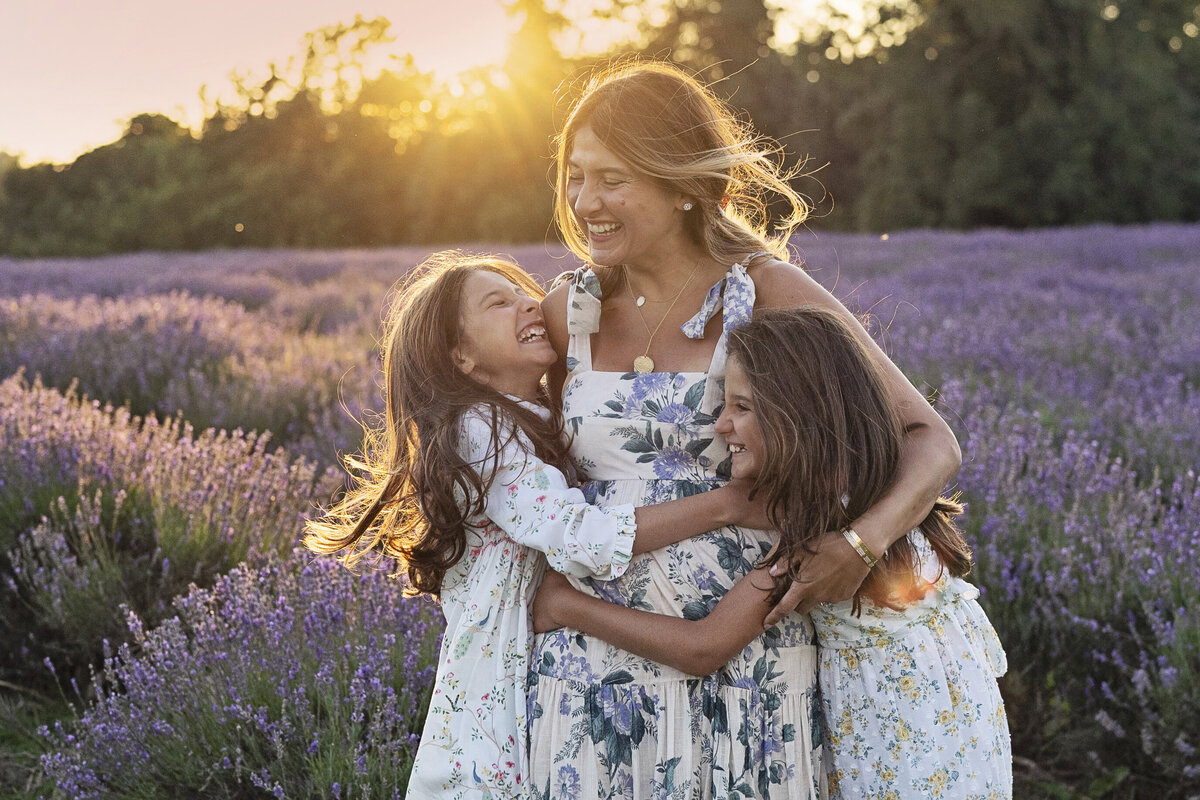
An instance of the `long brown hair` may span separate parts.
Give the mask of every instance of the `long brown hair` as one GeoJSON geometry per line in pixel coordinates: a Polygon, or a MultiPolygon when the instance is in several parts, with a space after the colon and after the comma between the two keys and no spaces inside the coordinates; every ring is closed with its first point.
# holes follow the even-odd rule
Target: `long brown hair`
{"type": "MultiPolygon", "coordinates": [[[[730,334],[729,351],[746,375],[765,452],[755,488],[767,497],[769,518],[781,534],[775,560],[792,566],[788,573],[777,577],[772,596],[776,603],[797,575],[803,558],[816,552],[816,545],[826,532],[843,530],[882,498],[894,483],[905,428],[891,401],[886,382],[864,346],[837,313],[809,305],[795,309],[758,311],[751,322],[730,334]]],[[[916,552],[906,536],[889,547],[854,596],[856,611],[864,595],[880,606],[894,607],[919,598],[925,591],[917,574],[916,552]]],[[[963,508],[952,498],[940,497],[919,527],[950,575],[963,576],[971,569],[971,551],[952,520],[963,508]]]]}
{"type": "Polygon", "coordinates": [[[323,517],[307,523],[304,545],[320,554],[341,553],[340,559],[350,567],[368,555],[394,558],[409,580],[409,591],[439,594],[445,574],[462,556],[467,546],[464,521],[482,512],[489,483],[479,473],[489,465],[468,463],[459,453],[459,419],[472,408],[490,413],[492,438],[488,452],[498,455],[519,428],[530,440],[538,457],[561,468],[569,464],[559,413],[546,421],[503,394],[461,373],[451,356],[461,338],[460,305],[463,286],[473,271],[497,272],[535,298],[544,297],[544,288],[518,265],[497,257],[449,251],[432,256],[395,285],[386,321],[382,352],[386,415],[382,425],[365,423],[366,439],[361,453],[344,459],[354,485],[323,517]]]}
{"type": "Polygon", "coordinates": [[[574,104],[556,141],[557,157],[555,220],[570,250],[585,261],[589,259],[587,237],[574,216],[567,194],[570,156],[577,132],[589,126],[602,144],[636,170],[666,188],[693,199],[696,208],[685,215],[688,233],[704,252],[719,263],[730,265],[751,252],[766,251],[787,262],[789,236],[809,215],[810,206],[787,182],[795,175],[779,166],[780,146],[756,133],[707,87],[668,61],[621,61],[594,74],[574,104]],[[768,232],[768,205],[770,201],[781,202],[787,209],[772,234],[768,232]]]}

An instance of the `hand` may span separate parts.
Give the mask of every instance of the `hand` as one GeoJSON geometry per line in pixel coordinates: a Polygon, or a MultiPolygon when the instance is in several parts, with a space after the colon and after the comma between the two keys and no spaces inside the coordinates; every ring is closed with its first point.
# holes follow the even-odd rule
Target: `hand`
{"type": "Polygon", "coordinates": [[[765,493],[760,492],[751,500],[750,494],[755,482],[744,478],[733,478],[721,491],[725,493],[728,505],[729,523],[742,527],[763,530],[769,530],[775,528],[767,516],[767,505],[765,493]]]}
{"type": "Polygon", "coordinates": [[[576,592],[564,575],[547,568],[542,582],[537,591],[532,606],[532,621],[534,633],[542,633],[562,627],[555,617],[554,611],[566,592],[576,592]]]}
{"type": "MultiPolygon", "coordinates": [[[[867,565],[839,531],[830,531],[823,536],[814,555],[806,556],[799,569],[799,580],[795,581],[778,603],[768,614],[764,621],[764,627],[770,627],[793,611],[807,613],[820,602],[843,602],[852,598],[869,572],[867,565]]],[[[770,569],[773,575],[782,573],[786,566],[780,562],[770,569]]]]}

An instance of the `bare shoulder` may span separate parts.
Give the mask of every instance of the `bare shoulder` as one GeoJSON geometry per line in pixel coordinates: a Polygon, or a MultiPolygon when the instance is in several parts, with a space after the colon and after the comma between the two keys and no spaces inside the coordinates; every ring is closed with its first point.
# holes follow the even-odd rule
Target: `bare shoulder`
{"type": "Polygon", "coordinates": [[[750,266],[748,273],[755,283],[756,308],[789,308],[801,305],[839,306],[838,302],[800,266],[774,258],[761,259],[750,266]]]}
{"type": "Polygon", "coordinates": [[[552,331],[560,329],[566,331],[567,307],[572,288],[569,278],[556,282],[541,302],[542,313],[547,325],[552,331]]]}

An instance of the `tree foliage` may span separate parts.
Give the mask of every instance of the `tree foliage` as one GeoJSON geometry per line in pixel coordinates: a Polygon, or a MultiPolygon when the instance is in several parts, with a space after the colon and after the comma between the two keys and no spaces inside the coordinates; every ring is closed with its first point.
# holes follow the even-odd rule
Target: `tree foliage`
{"type": "MultiPolygon", "coordinates": [[[[645,15],[637,48],[648,57],[670,57],[699,74],[812,173],[797,186],[818,204],[813,226],[866,230],[917,227],[1031,226],[1200,219],[1200,8],[1189,0],[871,0],[853,13],[831,0],[814,16],[824,20],[795,44],[777,40],[778,0],[676,0],[651,13],[630,0],[609,0],[601,10],[613,16],[645,15]]],[[[450,87],[406,59],[377,75],[365,74],[366,55],[390,37],[388,21],[362,19],[312,32],[300,57],[259,81],[238,77],[236,102],[216,105],[196,135],[159,114],[135,116],[121,138],[66,165],[22,165],[0,157],[0,251],[21,256],[246,246],[340,247],[409,243],[542,240],[550,234],[551,139],[579,75],[616,53],[569,60],[553,44],[572,22],[542,0],[512,0],[507,7],[522,19],[504,64],[465,73],[450,87]]]]}

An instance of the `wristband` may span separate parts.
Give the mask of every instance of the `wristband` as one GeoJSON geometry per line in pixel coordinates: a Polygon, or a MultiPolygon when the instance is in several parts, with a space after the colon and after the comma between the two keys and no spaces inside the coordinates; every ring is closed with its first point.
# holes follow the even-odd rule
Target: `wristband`
{"type": "Polygon", "coordinates": [[[868,568],[873,568],[878,562],[878,558],[874,555],[866,544],[856,532],[851,528],[847,528],[842,531],[843,536],[863,560],[867,564],[868,568]]]}

